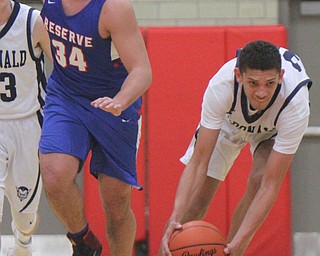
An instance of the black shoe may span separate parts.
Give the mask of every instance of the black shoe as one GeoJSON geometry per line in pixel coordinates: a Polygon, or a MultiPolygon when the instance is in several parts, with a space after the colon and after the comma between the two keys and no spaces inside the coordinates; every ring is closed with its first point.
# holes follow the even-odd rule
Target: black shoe
{"type": "Polygon", "coordinates": [[[68,239],[72,242],[73,252],[72,256],[100,256],[102,251],[102,247],[100,243],[93,233],[89,230],[85,236],[78,238],[71,238],[69,232],[67,235],[68,239]]]}

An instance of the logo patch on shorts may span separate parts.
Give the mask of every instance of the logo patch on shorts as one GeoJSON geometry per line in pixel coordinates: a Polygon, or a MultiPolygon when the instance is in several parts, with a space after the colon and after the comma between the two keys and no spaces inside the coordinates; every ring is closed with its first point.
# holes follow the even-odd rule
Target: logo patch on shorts
{"type": "Polygon", "coordinates": [[[17,195],[19,197],[20,201],[21,201],[25,200],[28,196],[31,190],[24,186],[19,186],[21,187],[16,187],[17,195]]]}

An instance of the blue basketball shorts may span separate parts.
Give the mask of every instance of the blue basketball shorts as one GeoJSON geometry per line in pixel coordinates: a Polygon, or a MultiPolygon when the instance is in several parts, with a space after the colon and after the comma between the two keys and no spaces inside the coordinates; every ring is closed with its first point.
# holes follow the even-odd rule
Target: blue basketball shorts
{"type": "Polygon", "coordinates": [[[80,159],[80,168],[86,159],[89,152],[91,150],[90,171],[95,177],[99,173],[116,178],[139,189],[142,187],[137,183],[136,166],[136,159],[139,141],[141,125],[141,117],[139,113],[132,114],[132,111],[124,111],[121,115],[117,117],[100,109],[96,109],[90,105],[91,100],[84,98],[64,98],[60,95],[47,93],[46,102],[44,109],[44,119],[39,146],[40,152],[44,154],[49,153],[61,153],[75,156],[80,159]]]}

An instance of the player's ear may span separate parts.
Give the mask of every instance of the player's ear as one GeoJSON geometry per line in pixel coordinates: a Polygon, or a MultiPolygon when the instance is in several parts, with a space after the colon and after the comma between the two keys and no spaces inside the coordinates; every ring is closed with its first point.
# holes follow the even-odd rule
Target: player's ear
{"type": "Polygon", "coordinates": [[[242,76],[240,71],[239,68],[235,68],[234,71],[235,77],[238,83],[242,83],[242,76]]]}

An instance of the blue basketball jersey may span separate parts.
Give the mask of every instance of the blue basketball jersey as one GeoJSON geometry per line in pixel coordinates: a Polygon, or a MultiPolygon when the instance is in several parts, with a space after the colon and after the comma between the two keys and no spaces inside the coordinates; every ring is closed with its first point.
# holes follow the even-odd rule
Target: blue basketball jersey
{"type": "MultiPolygon", "coordinates": [[[[114,97],[119,91],[124,81],[128,74],[118,55],[111,38],[105,39],[100,36],[98,28],[100,13],[105,0],[92,0],[77,14],[70,16],[65,15],[63,11],[61,0],[46,0],[43,5],[42,16],[51,41],[51,46],[54,62],[54,69],[51,78],[61,85],[63,85],[63,91],[68,95],[75,95],[84,96],[92,100],[103,96],[114,97]]],[[[141,108],[141,98],[134,104],[136,109],[141,108]]]]}
{"type": "Polygon", "coordinates": [[[61,0],[45,0],[41,14],[49,34],[54,64],[54,69],[48,81],[46,103],[44,110],[44,122],[39,147],[41,153],[62,153],[77,156],[82,164],[87,157],[88,151],[93,151],[90,163],[90,172],[95,175],[102,173],[119,179],[140,189],[136,175],[136,158],[139,141],[140,129],[140,120],[141,97],[118,116],[114,116],[110,113],[94,107],[90,103],[97,98],[107,96],[113,98],[120,90],[122,85],[128,74],[118,55],[110,37],[105,39],[100,36],[98,29],[99,19],[102,7],[106,0],[91,0],[81,11],[74,15],[68,16],[64,14],[61,0]]]}

